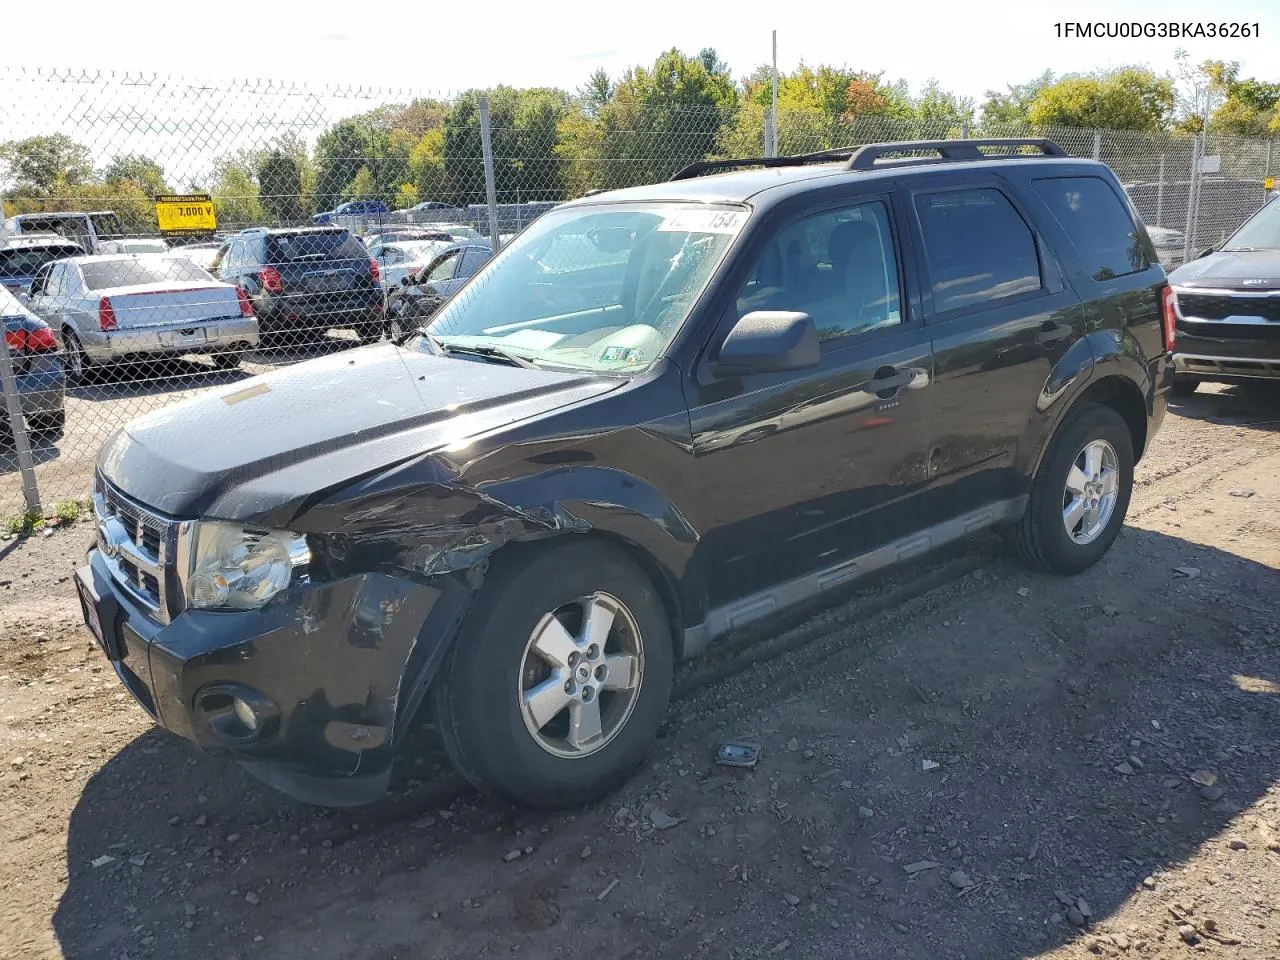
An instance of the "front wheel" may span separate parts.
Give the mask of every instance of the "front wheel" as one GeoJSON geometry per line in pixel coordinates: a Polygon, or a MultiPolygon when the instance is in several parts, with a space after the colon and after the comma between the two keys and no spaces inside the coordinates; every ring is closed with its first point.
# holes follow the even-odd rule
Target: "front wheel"
{"type": "Polygon", "coordinates": [[[1014,534],[1022,558],[1034,568],[1065,575],[1078,573],[1093,565],[1107,552],[1122,527],[1133,486],[1134,458],[1132,441],[1127,425],[1116,411],[1101,404],[1086,404],[1070,414],[1053,438],[1033,484],[1027,509],[1014,534]]]}
{"type": "Polygon", "coordinates": [[[537,808],[563,808],[585,804],[613,790],[635,771],[663,720],[672,682],[674,653],[669,623],[661,600],[650,578],[623,554],[600,542],[569,541],[495,567],[484,588],[485,595],[463,625],[434,690],[435,718],[445,747],[458,770],[477,786],[537,808]]]}
{"type": "Polygon", "coordinates": [[[96,371],[93,367],[79,339],[75,333],[68,330],[64,333],[63,365],[67,379],[73,384],[81,384],[89,382],[96,371]]]}

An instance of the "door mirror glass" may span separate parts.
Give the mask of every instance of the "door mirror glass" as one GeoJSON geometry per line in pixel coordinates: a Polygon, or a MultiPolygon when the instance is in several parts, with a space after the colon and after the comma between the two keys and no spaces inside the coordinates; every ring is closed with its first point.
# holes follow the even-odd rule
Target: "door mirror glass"
{"type": "Polygon", "coordinates": [[[755,311],[745,315],[735,324],[721,346],[716,366],[716,376],[729,377],[750,374],[801,370],[817,366],[820,361],[820,349],[816,327],[811,315],[801,312],[777,311],[755,311]]]}

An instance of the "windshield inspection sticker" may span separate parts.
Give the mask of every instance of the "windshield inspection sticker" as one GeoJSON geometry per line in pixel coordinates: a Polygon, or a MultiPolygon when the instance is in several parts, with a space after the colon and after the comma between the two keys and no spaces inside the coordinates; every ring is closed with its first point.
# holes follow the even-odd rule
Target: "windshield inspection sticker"
{"type": "Polygon", "coordinates": [[[638,348],[632,348],[612,345],[605,348],[600,357],[601,362],[614,363],[627,363],[642,362],[644,355],[644,351],[638,348]]]}
{"type": "Polygon", "coordinates": [[[678,232],[736,234],[746,220],[747,212],[718,209],[691,209],[677,211],[667,214],[656,230],[663,232],[678,232]]]}

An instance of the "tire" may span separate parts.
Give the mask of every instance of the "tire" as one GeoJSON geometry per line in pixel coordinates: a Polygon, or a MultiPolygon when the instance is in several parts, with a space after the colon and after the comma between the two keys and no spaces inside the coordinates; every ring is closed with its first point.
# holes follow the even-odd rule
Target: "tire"
{"type": "Polygon", "coordinates": [[[1188,397],[1194,394],[1200,384],[1199,380],[1191,377],[1183,376],[1175,376],[1170,387],[1171,392],[1175,397],[1184,398],[1188,397]]]}
{"type": "Polygon", "coordinates": [[[31,417],[31,428],[33,433],[44,438],[52,439],[62,436],[65,428],[65,410],[59,410],[52,413],[38,415],[31,417]]]}
{"type": "Polygon", "coordinates": [[[92,382],[96,377],[99,371],[88,358],[77,335],[68,328],[64,333],[63,366],[67,380],[73,384],[82,384],[92,382]]]}
{"type": "Polygon", "coordinates": [[[533,807],[556,810],[586,804],[614,790],[637,769],[664,718],[672,682],[674,651],[669,622],[661,598],[649,577],[626,556],[603,542],[575,539],[496,562],[433,687],[435,720],[444,745],[456,768],[478,788],[533,807]],[[584,675],[587,681],[573,684],[573,702],[585,701],[548,714],[542,726],[522,704],[530,690],[544,688],[550,697],[545,709],[572,698],[559,694],[584,675]],[[557,669],[531,649],[541,636],[573,640],[570,634],[582,634],[557,669]],[[612,624],[604,650],[594,649],[585,630],[584,600],[612,624]],[[601,720],[601,736],[573,744],[572,717],[589,718],[591,702],[601,720]],[[635,654],[625,680],[620,669],[604,680],[608,685],[634,683],[633,690],[597,688],[602,652],[611,668],[621,666],[628,650],[635,654]]]}
{"type": "Polygon", "coordinates": [[[239,350],[229,350],[227,351],[217,352],[211,355],[212,362],[215,367],[220,370],[230,370],[238,367],[242,360],[243,353],[239,350]]]}
{"type": "MultiPolygon", "coordinates": [[[[1088,403],[1071,412],[1055,434],[1035,478],[1026,512],[1014,531],[1014,539],[1022,559],[1032,568],[1063,575],[1073,575],[1090,567],[1104,555],[1120,532],[1132,493],[1134,462],[1132,439],[1125,421],[1111,407],[1088,403]],[[1096,444],[1092,449],[1099,451],[1104,473],[1090,492],[1100,501],[1106,500],[1106,461],[1110,450],[1115,495],[1108,512],[1098,513],[1096,531],[1084,526],[1090,521],[1087,507],[1074,536],[1068,532],[1066,513],[1078,498],[1066,486],[1078,459],[1086,455],[1086,448],[1096,444]]],[[[1080,486],[1077,475],[1072,487],[1080,486]]]]}

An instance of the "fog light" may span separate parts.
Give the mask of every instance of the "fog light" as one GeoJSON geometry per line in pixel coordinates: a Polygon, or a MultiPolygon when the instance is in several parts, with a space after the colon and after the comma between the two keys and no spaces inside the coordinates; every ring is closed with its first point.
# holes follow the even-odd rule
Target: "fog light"
{"type": "Polygon", "coordinates": [[[260,721],[252,706],[245,700],[235,697],[232,704],[234,713],[238,720],[251,732],[256,732],[260,725],[260,721]]]}
{"type": "Polygon", "coordinates": [[[219,683],[201,689],[194,698],[195,710],[209,730],[217,739],[233,745],[246,744],[266,739],[273,735],[279,727],[280,717],[278,708],[270,698],[245,685],[232,683],[219,683]]]}

